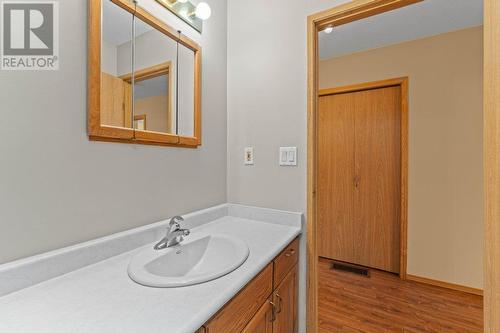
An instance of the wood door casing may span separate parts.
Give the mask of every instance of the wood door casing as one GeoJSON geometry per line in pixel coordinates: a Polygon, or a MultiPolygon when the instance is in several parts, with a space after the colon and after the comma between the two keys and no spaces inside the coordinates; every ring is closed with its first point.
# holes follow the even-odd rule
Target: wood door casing
{"type": "Polygon", "coordinates": [[[401,86],[391,86],[387,87],[328,95],[320,97],[319,106],[318,139],[318,255],[325,257],[396,273],[400,272],[400,245],[401,223],[400,215],[401,199],[401,86]]]}

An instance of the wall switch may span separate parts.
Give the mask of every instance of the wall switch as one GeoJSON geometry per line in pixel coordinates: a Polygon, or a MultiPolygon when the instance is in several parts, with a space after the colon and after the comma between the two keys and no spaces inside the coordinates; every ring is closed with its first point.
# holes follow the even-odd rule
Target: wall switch
{"type": "Polygon", "coordinates": [[[279,165],[282,166],[297,166],[297,147],[280,147],[279,161],[279,165]]]}
{"type": "Polygon", "coordinates": [[[246,147],[244,150],[244,164],[247,165],[254,165],[254,152],[253,147],[246,147]]]}

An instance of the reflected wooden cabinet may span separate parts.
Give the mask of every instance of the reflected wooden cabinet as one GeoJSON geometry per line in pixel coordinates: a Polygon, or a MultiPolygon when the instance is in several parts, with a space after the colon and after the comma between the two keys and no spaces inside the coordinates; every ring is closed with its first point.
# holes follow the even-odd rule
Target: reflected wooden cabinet
{"type": "Polygon", "coordinates": [[[230,301],[210,320],[198,332],[213,333],[234,333],[238,332],[249,333],[297,333],[297,305],[298,285],[297,270],[299,242],[297,238],[291,243],[264,269],[230,301]]]}
{"type": "Polygon", "coordinates": [[[131,84],[126,82],[125,81],[103,72],[102,75],[101,114],[101,122],[110,126],[130,128],[131,126],[132,109],[131,104],[131,99],[132,91],[131,84]]]}

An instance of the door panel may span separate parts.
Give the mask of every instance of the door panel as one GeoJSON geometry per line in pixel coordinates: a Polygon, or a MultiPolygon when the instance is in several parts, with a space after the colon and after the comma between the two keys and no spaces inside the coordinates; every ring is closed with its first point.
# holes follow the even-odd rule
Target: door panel
{"type": "Polygon", "coordinates": [[[399,271],[400,245],[401,151],[400,141],[401,135],[401,88],[397,86],[322,96],[319,100],[318,143],[318,185],[317,189],[318,215],[318,251],[320,256],[397,273],[399,271]]]}
{"type": "Polygon", "coordinates": [[[400,136],[401,92],[399,86],[362,91],[355,93],[355,175],[357,182],[355,189],[355,201],[354,222],[357,227],[358,246],[361,260],[358,264],[397,273],[399,272],[400,221],[400,183],[401,175],[400,136]]]}
{"type": "Polygon", "coordinates": [[[319,102],[318,143],[318,172],[317,193],[318,235],[317,239],[319,256],[345,261],[359,261],[355,240],[352,236],[357,232],[353,223],[354,215],[354,194],[353,190],[354,172],[354,124],[355,120],[354,113],[354,98],[349,94],[339,94],[320,97],[319,102]]]}

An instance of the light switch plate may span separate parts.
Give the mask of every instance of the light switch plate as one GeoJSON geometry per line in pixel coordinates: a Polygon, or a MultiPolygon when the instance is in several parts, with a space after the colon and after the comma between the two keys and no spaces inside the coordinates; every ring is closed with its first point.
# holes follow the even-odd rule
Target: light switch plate
{"type": "Polygon", "coordinates": [[[247,165],[254,165],[254,152],[253,147],[246,147],[244,150],[244,164],[247,165]]]}
{"type": "Polygon", "coordinates": [[[282,166],[297,166],[297,147],[280,147],[279,160],[279,165],[282,166]]]}

